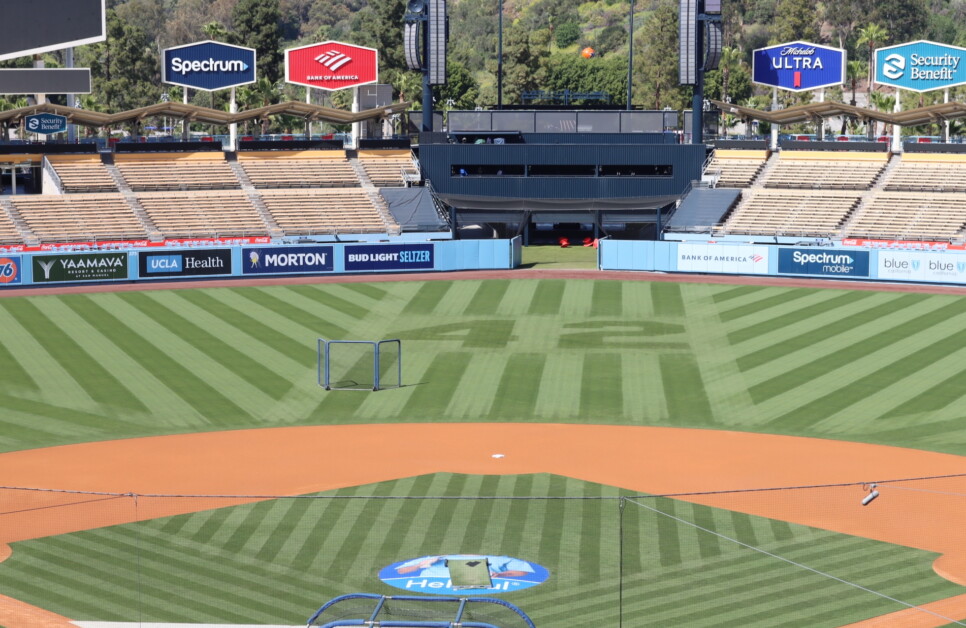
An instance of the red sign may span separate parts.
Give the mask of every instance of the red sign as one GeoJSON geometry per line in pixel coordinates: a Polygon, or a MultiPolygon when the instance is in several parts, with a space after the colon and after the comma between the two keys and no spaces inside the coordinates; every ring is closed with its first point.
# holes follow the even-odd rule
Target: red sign
{"type": "Polygon", "coordinates": [[[285,50],[286,82],[331,91],[343,89],[378,82],[378,50],[335,41],[327,42],[285,50]]]}

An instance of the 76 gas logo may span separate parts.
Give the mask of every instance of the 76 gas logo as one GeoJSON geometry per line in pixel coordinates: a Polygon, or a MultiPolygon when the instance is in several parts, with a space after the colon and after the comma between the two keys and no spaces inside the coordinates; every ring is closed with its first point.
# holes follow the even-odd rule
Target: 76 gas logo
{"type": "Polygon", "coordinates": [[[20,257],[0,257],[0,284],[19,284],[21,280],[19,271],[21,262],[20,257]]]}

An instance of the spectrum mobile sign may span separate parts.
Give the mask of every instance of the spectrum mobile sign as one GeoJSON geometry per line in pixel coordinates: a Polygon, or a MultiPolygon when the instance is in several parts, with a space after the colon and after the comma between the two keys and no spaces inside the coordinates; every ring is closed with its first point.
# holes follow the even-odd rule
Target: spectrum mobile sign
{"type": "Polygon", "coordinates": [[[753,63],[753,82],[792,91],[803,91],[843,84],[845,77],[846,55],[844,50],[807,42],[796,41],[754,50],[752,59],[753,63]]]}
{"type": "Polygon", "coordinates": [[[256,50],[209,40],[166,49],[163,51],[162,68],[162,82],[207,91],[212,91],[254,83],[256,79],[256,50]]]}
{"type": "Polygon", "coordinates": [[[875,51],[875,82],[912,91],[923,92],[966,84],[966,48],[921,40],[899,45],[881,48],[875,51]]]}
{"type": "Polygon", "coordinates": [[[869,253],[864,251],[827,250],[784,248],[779,250],[778,273],[783,274],[850,277],[869,277],[869,253]]]}
{"type": "Polygon", "coordinates": [[[378,82],[378,53],[376,49],[335,41],[327,41],[320,43],[285,50],[285,79],[288,83],[332,91],[378,82]]]}

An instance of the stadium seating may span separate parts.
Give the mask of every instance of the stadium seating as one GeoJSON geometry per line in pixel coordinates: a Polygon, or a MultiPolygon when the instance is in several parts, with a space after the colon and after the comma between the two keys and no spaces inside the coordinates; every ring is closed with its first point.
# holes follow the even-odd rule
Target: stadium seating
{"type": "Polygon", "coordinates": [[[861,210],[847,227],[847,236],[852,237],[865,237],[899,239],[925,239],[946,240],[963,236],[963,229],[966,224],[966,196],[959,194],[884,191],[876,194],[868,205],[861,210]]]}
{"type": "Polygon", "coordinates": [[[147,237],[147,232],[123,196],[119,194],[102,194],[40,195],[21,195],[10,197],[10,201],[19,213],[30,230],[43,242],[96,241],[142,239],[147,237]]]}
{"type": "Polygon", "coordinates": [[[101,162],[99,155],[83,154],[85,155],[50,155],[47,159],[60,179],[64,193],[79,193],[118,192],[118,186],[111,175],[101,162]]]}
{"type": "Polygon", "coordinates": [[[255,188],[280,188],[303,187],[315,188],[324,187],[359,187],[360,182],[343,151],[260,151],[238,153],[238,160],[255,188]]]}
{"type": "Polygon", "coordinates": [[[23,242],[23,238],[14,224],[4,211],[0,210],[0,245],[9,244],[19,244],[23,242]]]}
{"type": "Polygon", "coordinates": [[[903,155],[902,160],[889,176],[885,184],[885,189],[891,191],[966,192],[966,155],[943,153],[907,153],[903,155]]]}
{"type": "Polygon", "coordinates": [[[764,150],[716,150],[712,160],[707,169],[708,173],[717,174],[719,178],[715,187],[730,188],[744,188],[750,185],[761,170],[767,160],[768,152],[764,150]]]}
{"type": "Polygon", "coordinates": [[[358,161],[375,187],[400,187],[405,186],[405,180],[403,176],[403,171],[415,171],[410,150],[359,150],[358,155],[358,161]]]}
{"type": "Polygon", "coordinates": [[[723,226],[716,228],[716,233],[774,235],[821,236],[833,235],[838,232],[862,197],[858,192],[836,191],[803,191],[762,189],[752,191],[745,191],[742,201],[723,226]]]}
{"type": "Polygon", "coordinates": [[[159,192],[138,194],[137,199],[159,231],[167,238],[216,237],[231,237],[267,235],[268,228],[244,192],[227,190],[214,192],[159,192]]]}
{"type": "Polygon", "coordinates": [[[260,195],[270,214],[286,235],[337,233],[375,233],[386,232],[388,227],[365,191],[359,188],[331,188],[304,190],[262,190],[260,195]]]}
{"type": "Polygon", "coordinates": [[[223,153],[200,152],[202,153],[130,153],[118,154],[115,158],[115,163],[130,188],[135,191],[192,190],[223,190],[240,189],[240,183],[225,160],[223,153]]]}
{"type": "Polygon", "coordinates": [[[840,190],[866,190],[871,188],[888,161],[888,153],[857,152],[783,151],[780,156],[776,165],[766,176],[763,183],[766,188],[778,188],[840,190]]]}

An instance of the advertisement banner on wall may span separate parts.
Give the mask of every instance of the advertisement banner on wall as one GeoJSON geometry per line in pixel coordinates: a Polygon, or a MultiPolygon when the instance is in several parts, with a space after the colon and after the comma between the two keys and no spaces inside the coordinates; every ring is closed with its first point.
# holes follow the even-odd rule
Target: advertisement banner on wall
{"type": "Polygon", "coordinates": [[[754,50],[752,56],[753,82],[791,91],[802,91],[840,85],[845,81],[846,54],[844,50],[807,42],[795,41],[754,50]]]}
{"type": "Polygon", "coordinates": [[[101,281],[121,280],[128,279],[128,255],[125,251],[114,253],[99,253],[68,255],[41,255],[32,257],[32,271],[34,283],[101,281]]]}
{"type": "Polygon", "coordinates": [[[951,254],[920,252],[902,252],[880,251],[878,261],[878,279],[905,281],[949,283],[966,283],[966,256],[959,254],[951,254]]]}
{"type": "Polygon", "coordinates": [[[202,250],[151,252],[139,252],[139,269],[140,277],[145,279],[165,277],[182,277],[219,276],[231,274],[231,249],[209,249],[202,250]]]}
{"type": "Polygon", "coordinates": [[[736,246],[712,244],[686,244],[682,243],[677,246],[677,270],[683,272],[719,273],[740,274],[768,274],[769,246],[736,246]]]}
{"type": "Polygon", "coordinates": [[[869,253],[865,251],[856,251],[809,249],[785,248],[779,250],[778,273],[785,274],[847,277],[869,277],[869,253]]]}
{"type": "Polygon", "coordinates": [[[280,248],[276,247],[244,248],[242,252],[242,274],[284,274],[332,272],[334,268],[333,246],[298,246],[280,248]]]}
{"type": "Polygon", "coordinates": [[[344,250],[345,272],[368,271],[391,271],[430,270],[434,268],[434,245],[430,243],[422,244],[376,245],[346,246],[344,250]]]}
{"type": "Polygon", "coordinates": [[[20,285],[22,281],[21,264],[21,256],[5,256],[0,258],[0,287],[20,285]]]}
{"type": "Polygon", "coordinates": [[[877,49],[874,54],[875,74],[875,83],[920,92],[957,87],[966,83],[966,63],[962,63],[966,56],[966,48],[922,40],[877,49]]]}
{"type": "Polygon", "coordinates": [[[255,49],[208,40],[170,48],[163,50],[162,58],[162,83],[178,85],[206,91],[212,91],[254,83],[256,79],[256,53],[255,49]]]}

